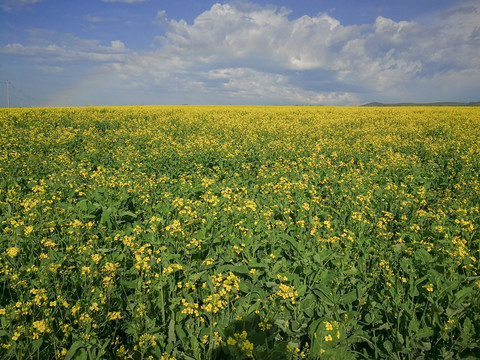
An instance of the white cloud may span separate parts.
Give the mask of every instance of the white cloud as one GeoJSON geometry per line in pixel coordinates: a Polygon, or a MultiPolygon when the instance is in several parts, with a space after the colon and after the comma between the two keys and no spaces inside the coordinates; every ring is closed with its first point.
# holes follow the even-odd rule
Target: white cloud
{"type": "Polygon", "coordinates": [[[8,12],[21,9],[29,5],[31,5],[39,2],[43,0],[3,0],[1,1],[0,2],[0,8],[5,11],[8,12]]]}
{"type": "Polygon", "coordinates": [[[125,3],[135,3],[148,1],[150,0],[102,0],[103,2],[107,2],[118,3],[116,2],[125,3]]]}
{"type": "Polygon", "coordinates": [[[340,102],[347,102],[351,103],[358,100],[354,95],[346,93],[328,92],[318,92],[306,90],[291,84],[288,77],[283,75],[256,71],[248,68],[226,68],[208,71],[207,77],[216,80],[221,80],[220,90],[228,96],[237,99],[241,99],[248,103],[258,99],[262,99],[271,103],[287,101],[291,103],[310,104],[334,104],[340,102]]]}
{"type": "Polygon", "coordinates": [[[455,42],[459,38],[449,33],[447,25],[440,28],[446,31],[439,37],[438,28],[428,28],[411,21],[396,21],[379,16],[373,24],[360,26],[344,26],[336,19],[327,14],[288,19],[288,10],[263,7],[244,2],[232,4],[216,4],[201,14],[190,24],[183,20],[169,20],[165,11],[159,11],[154,22],[166,30],[166,34],[157,38],[159,49],[131,58],[126,64],[118,64],[116,69],[125,79],[131,75],[158,84],[174,79],[183,72],[196,78],[212,91],[225,92],[235,98],[249,96],[268,99],[276,98],[280,101],[319,103],[326,101],[339,101],[345,103],[352,103],[362,98],[362,92],[386,95],[396,93],[396,89],[412,87],[419,77],[427,82],[440,72],[457,67],[462,70],[474,67],[479,54],[478,48],[455,42]],[[297,79],[298,73],[312,73],[313,78],[308,79],[309,87],[304,87],[297,79]],[[330,91],[333,96],[326,96],[330,91]]]}
{"type": "Polygon", "coordinates": [[[125,50],[125,44],[122,42],[118,40],[113,40],[115,41],[111,41],[111,48],[115,50],[125,50]]]}
{"type": "Polygon", "coordinates": [[[118,40],[111,41],[110,46],[101,45],[98,40],[82,39],[69,34],[61,34],[51,31],[46,31],[39,29],[30,29],[30,33],[34,36],[35,43],[30,45],[25,45],[18,43],[12,43],[0,48],[0,53],[12,55],[16,55],[28,57],[38,63],[48,65],[66,62],[82,61],[103,62],[113,62],[124,61],[130,52],[125,47],[124,43],[118,40]]]}
{"type": "Polygon", "coordinates": [[[47,73],[60,73],[65,71],[65,69],[64,68],[59,66],[43,65],[37,65],[36,68],[41,71],[47,73]]]}
{"type": "Polygon", "coordinates": [[[84,17],[83,15],[83,20],[93,23],[99,23],[116,21],[116,19],[114,18],[106,18],[101,16],[95,15],[85,15],[84,17]]]}

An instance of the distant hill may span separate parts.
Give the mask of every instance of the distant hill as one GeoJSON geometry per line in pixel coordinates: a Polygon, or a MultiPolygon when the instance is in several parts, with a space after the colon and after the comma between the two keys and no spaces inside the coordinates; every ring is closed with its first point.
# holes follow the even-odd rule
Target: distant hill
{"type": "Polygon", "coordinates": [[[362,105],[360,106],[375,107],[397,106],[480,106],[480,101],[478,102],[471,102],[467,103],[459,102],[444,102],[422,103],[410,103],[408,102],[404,103],[400,103],[386,104],[378,102],[373,102],[362,105]]]}

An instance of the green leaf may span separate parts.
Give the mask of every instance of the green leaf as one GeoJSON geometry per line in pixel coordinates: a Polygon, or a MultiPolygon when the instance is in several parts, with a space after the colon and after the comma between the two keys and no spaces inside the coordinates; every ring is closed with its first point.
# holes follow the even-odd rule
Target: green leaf
{"type": "Polygon", "coordinates": [[[465,287],[455,293],[455,299],[456,303],[457,301],[459,302],[463,300],[471,293],[473,292],[473,291],[472,287],[465,287]]]}
{"type": "Polygon", "coordinates": [[[136,218],[137,216],[136,214],[130,211],[121,211],[118,216],[122,218],[123,217],[127,216],[132,218],[136,218]]]}
{"type": "Polygon", "coordinates": [[[65,360],[69,360],[73,358],[73,357],[76,353],[78,349],[82,348],[84,346],[83,342],[79,341],[77,341],[72,344],[72,345],[65,356],[65,360]]]}
{"type": "Polygon", "coordinates": [[[207,271],[200,271],[202,272],[195,273],[189,276],[189,282],[195,282],[201,278],[206,272],[207,271]]]}
{"type": "Polygon", "coordinates": [[[199,352],[201,349],[200,345],[196,337],[197,336],[191,336],[189,337],[190,341],[191,347],[193,351],[193,353],[199,353],[199,352]]]}
{"type": "Polygon", "coordinates": [[[326,291],[322,289],[317,288],[312,290],[312,291],[320,300],[320,301],[327,305],[332,306],[334,306],[335,305],[332,298],[326,291]]]}
{"type": "Polygon", "coordinates": [[[43,340],[41,339],[36,339],[38,340],[34,340],[30,345],[30,352],[31,354],[35,354],[39,349],[41,346],[43,342],[43,340]]]}
{"type": "Polygon", "coordinates": [[[88,358],[88,353],[85,348],[81,348],[75,357],[75,360],[87,360],[88,358]]]}
{"type": "Polygon", "coordinates": [[[96,252],[108,253],[112,252],[116,250],[115,248],[101,248],[96,250],[98,251],[96,252]]]}
{"type": "Polygon", "coordinates": [[[308,332],[311,343],[311,355],[316,356],[320,355],[321,343],[321,336],[320,332],[318,328],[322,322],[324,320],[322,319],[318,319],[316,320],[315,320],[310,324],[308,328],[308,332]]]}
{"type": "Polygon", "coordinates": [[[110,213],[109,213],[105,211],[105,212],[102,213],[100,221],[100,224],[105,225],[110,228],[112,227],[111,216],[110,218],[110,213]]]}
{"type": "Polygon", "coordinates": [[[248,263],[248,264],[250,268],[265,268],[268,266],[264,263],[258,262],[257,260],[253,260],[248,263]]]}
{"type": "Polygon", "coordinates": [[[393,350],[393,346],[391,341],[387,340],[386,339],[383,343],[383,345],[386,350],[389,354],[391,354],[393,350]]]}
{"type": "Polygon", "coordinates": [[[168,334],[168,341],[171,343],[175,343],[176,339],[175,330],[175,321],[172,315],[172,318],[169,323],[168,334]]]}
{"type": "Polygon", "coordinates": [[[432,261],[432,257],[430,253],[424,249],[423,248],[419,248],[421,249],[416,250],[414,254],[414,258],[418,261],[428,264],[429,263],[432,261]]]}
{"type": "Polygon", "coordinates": [[[430,327],[426,327],[421,329],[416,333],[416,338],[419,339],[427,338],[432,336],[434,333],[433,329],[429,328],[430,327]]]}
{"type": "Polygon", "coordinates": [[[130,289],[135,289],[139,288],[141,281],[141,280],[139,277],[138,279],[127,281],[123,281],[121,282],[122,286],[123,286],[130,289]]]}
{"type": "Polygon", "coordinates": [[[239,284],[239,288],[242,292],[246,293],[250,292],[252,284],[248,281],[241,281],[239,284]]]}
{"type": "Polygon", "coordinates": [[[420,322],[418,321],[416,317],[414,317],[409,323],[408,327],[409,333],[409,334],[413,336],[414,334],[418,332],[420,326],[420,322]]]}
{"type": "Polygon", "coordinates": [[[346,305],[349,305],[358,300],[358,298],[357,291],[355,290],[352,291],[346,294],[341,297],[341,302],[346,305]]]}
{"type": "Polygon", "coordinates": [[[84,211],[88,211],[88,200],[84,199],[80,200],[77,204],[77,206],[80,210],[84,211]]]}
{"type": "Polygon", "coordinates": [[[181,324],[176,324],[175,327],[175,331],[177,335],[184,344],[185,344],[186,340],[187,340],[187,336],[181,324]]]}
{"type": "Polygon", "coordinates": [[[405,341],[405,340],[403,336],[400,332],[397,332],[397,336],[396,334],[397,340],[398,342],[403,345],[405,341]]]}
{"type": "Polygon", "coordinates": [[[127,327],[125,331],[126,334],[133,335],[135,337],[136,337],[137,331],[134,327],[130,325],[130,326],[127,327]]]}
{"type": "Polygon", "coordinates": [[[278,237],[289,242],[297,252],[303,252],[305,248],[303,242],[299,242],[289,235],[285,233],[281,233],[278,237]]]}
{"type": "Polygon", "coordinates": [[[315,298],[313,294],[309,294],[303,298],[299,303],[299,309],[301,310],[305,313],[308,318],[312,318],[316,307],[316,303],[315,298]]]}
{"type": "Polygon", "coordinates": [[[460,338],[460,339],[463,344],[468,346],[472,337],[475,333],[475,329],[470,319],[468,317],[464,320],[460,338]]]}

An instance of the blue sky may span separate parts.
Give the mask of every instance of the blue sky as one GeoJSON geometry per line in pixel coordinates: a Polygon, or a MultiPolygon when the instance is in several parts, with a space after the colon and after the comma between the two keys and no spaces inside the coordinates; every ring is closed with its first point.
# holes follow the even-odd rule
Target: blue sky
{"type": "Polygon", "coordinates": [[[0,0],[0,106],[7,106],[7,80],[11,106],[69,106],[102,105],[176,104],[355,105],[375,101],[387,102],[480,101],[480,0],[365,0],[308,0],[234,1],[178,0],[0,0]]]}

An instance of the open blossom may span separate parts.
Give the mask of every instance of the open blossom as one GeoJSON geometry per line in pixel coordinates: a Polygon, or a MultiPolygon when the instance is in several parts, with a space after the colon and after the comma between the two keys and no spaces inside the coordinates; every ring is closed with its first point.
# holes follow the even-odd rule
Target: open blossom
{"type": "Polygon", "coordinates": [[[424,288],[429,292],[433,292],[433,284],[427,284],[429,285],[424,285],[423,288],[424,288]]]}
{"type": "Polygon", "coordinates": [[[20,251],[16,246],[12,247],[11,247],[6,250],[6,254],[11,258],[13,258],[17,256],[20,251]]]}
{"type": "Polygon", "coordinates": [[[110,321],[116,320],[118,319],[122,319],[121,313],[118,311],[116,312],[108,312],[107,316],[110,321]]]}

